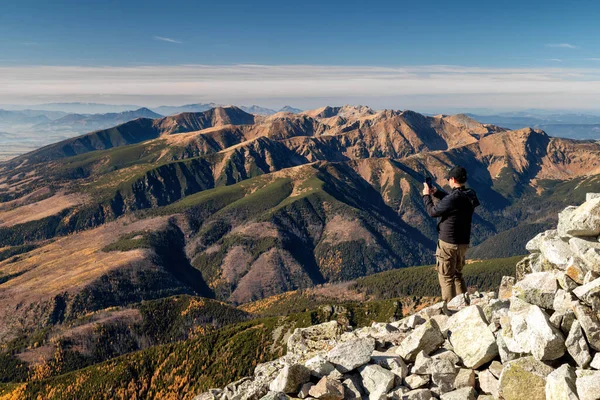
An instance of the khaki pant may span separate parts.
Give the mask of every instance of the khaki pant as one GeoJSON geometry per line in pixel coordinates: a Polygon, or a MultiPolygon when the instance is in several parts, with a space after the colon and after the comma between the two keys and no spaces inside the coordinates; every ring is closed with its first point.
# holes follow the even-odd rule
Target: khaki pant
{"type": "Polygon", "coordinates": [[[441,289],[443,301],[448,302],[458,294],[467,293],[467,288],[462,273],[463,266],[465,265],[465,254],[469,246],[468,244],[451,244],[438,239],[436,253],[436,268],[441,289]]]}

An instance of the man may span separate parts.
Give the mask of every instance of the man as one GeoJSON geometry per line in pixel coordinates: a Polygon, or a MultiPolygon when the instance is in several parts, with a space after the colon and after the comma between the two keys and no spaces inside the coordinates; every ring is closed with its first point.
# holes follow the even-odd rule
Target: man
{"type": "Polygon", "coordinates": [[[446,303],[459,294],[466,294],[467,288],[462,273],[462,269],[465,264],[465,254],[469,246],[471,229],[472,216],[475,208],[480,204],[474,190],[464,187],[467,180],[467,171],[462,166],[456,166],[448,172],[446,178],[452,190],[450,194],[429,186],[426,182],[423,191],[423,200],[428,214],[432,217],[442,217],[437,225],[438,237],[436,255],[436,267],[444,304],[444,312],[447,313],[446,303]],[[440,200],[434,204],[432,196],[440,200]]]}

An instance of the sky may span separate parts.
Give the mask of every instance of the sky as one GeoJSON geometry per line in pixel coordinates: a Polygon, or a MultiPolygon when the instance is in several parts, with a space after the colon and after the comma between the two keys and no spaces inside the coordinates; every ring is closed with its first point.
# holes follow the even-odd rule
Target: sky
{"type": "Polygon", "coordinates": [[[31,104],[72,101],[137,104],[150,106],[210,102],[278,107],[288,104],[304,109],[325,105],[364,104],[377,108],[409,108],[425,111],[466,108],[517,109],[527,108],[600,109],[600,2],[590,1],[418,1],[313,1],[295,2],[269,1],[137,1],[6,0],[0,3],[0,104],[31,104]]]}

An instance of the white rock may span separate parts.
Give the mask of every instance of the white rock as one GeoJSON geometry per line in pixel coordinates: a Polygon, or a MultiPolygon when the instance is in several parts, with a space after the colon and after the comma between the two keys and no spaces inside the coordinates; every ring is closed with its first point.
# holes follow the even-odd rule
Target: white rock
{"type": "Polygon", "coordinates": [[[578,400],[577,392],[575,383],[576,381],[576,376],[574,370],[567,363],[558,368],[547,376],[545,389],[546,393],[546,400],[578,400]]]}
{"type": "Polygon", "coordinates": [[[489,370],[485,370],[479,373],[479,384],[482,392],[488,394],[494,395],[494,398],[498,398],[499,381],[489,370]]]}
{"type": "Polygon", "coordinates": [[[336,343],[344,329],[337,321],[332,321],[304,328],[296,328],[292,335],[288,338],[287,345],[288,353],[295,354],[303,357],[303,361],[308,359],[318,353],[330,350],[336,343]]]}
{"type": "Polygon", "coordinates": [[[396,351],[404,360],[413,361],[419,352],[423,351],[427,354],[429,354],[437,349],[445,341],[436,322],[430,319],[418,327],[403,340],[396,351]]]}
{"type": "Polygon", "coordinates": [[[430,378],[429,375],[423,375],[411,374],[405,378],[405,382],[407,387],[412,390],[420,388],[426,385],[430,382],[430,378]]]}
{"type": "Polygon", "coordinates": [[[529,274],[522,280],[517,283],[513,288],[513,298],[517,298],[525,302],[548,309],[552,309],[553,305],[553,301],[558,288],[557,280],[552,272],[539,272],[529,274]]]}
{"type": "Polygon", "coordinates": [[[600,197],[600,193],[593,193],[589,192],[591,193],[586,193],[586,202],[591,200],[594,199],[599,199],[600,197]]]}
{"type": "Polygon", "coordinates": [[[589,269],[596,272],[600,272],[600,242],[596,239],[587,240],[582,238],[574,237],[569,240],[569,245],[574,255],[581,259],[589,269]]]}
{"type": "Polygon", "coordinates": [[[499,354],[495,336],[488,328],[482,309],[478,306],[469,306],[456,313],[448,320],[449,340],[453,347],[454,351],[461,359],[467,368],[476,368],[494,359],[499,354]]]}
{"type": "Polygon", "coordinates": [[[362,384],[366,392],[372,397],[378,395],[385,394],[394,387],[394,383],[397,376],[390,371],[378,365],[370,364],[364,366],[359,369],[362,380],[362,384]]]}
{"type": "Polygon", "coordinates": [[[600,352],[599,352],[595,354],[590,364],[590,367],[593,369],[600,370],[600,352]]]}
{"type": "Polygon", "coordinates": [[[594,311],[599,312],[600,310],[600,277],[590,282],[573,290],[573,293],[583,302],[591,306],[594,311]]]}
{"type": "Polygon", "coordinates": [[[568,206],[562,211],[558,215],[558,220],[557,231],[559,236],[563,238],[568,238],[573,235],[567,233],[573,230],[572,218],[577,208],[576,206],[568,206]]]}
{"type": "Polygon", "coordinates": [[[569,259],[572,255],[572,252],[569,246],[569,243],[560,238],[556,230],[546,231],[546,235],[540,243],[539,250],[543,258],[558,268],[564,270],[568,266],[569,259]]]}
{"type": "Polygon", "coordinates": [[[452,311],[456,311],[460,310],[464,308],[468,305],[466,299],[465,294],[459,294],[449,301],[447,305],[448,309],[452,311]]]}
{"type": "Polygon", "coordinates": [[[368,363],[375,348],[375,340],[371,338],[359,338],[340,343],[328,352],[325,358],[336,367],[339,371],[344,373],[368,363]]]}
{"type": "Polygon", "coordinates": [[[562,289],[558,289],[556,293],[553,303],[552,309],[559,313],[565,313],[573,311],[574,307],[579,304],[578,302],[571,292],[570,293],[562,289]]]}
{"type": "Polygon", "coordinates": [[[476,393],[473,387],[465,387],[441,395],[440,400],[476,400],[476,393]]]}
{"type": "Polygon", "coordinates": [[[388,396],[387,396],[389,400],[402,400],[404,395],[410,391],[406,386],[400,386],[393,388],[388,394],[388,396]]]}
{"type": "Polygon", "coordinates": [[[396,354],[392,351],[385,351],[387,352],[374,351],[371,357],[371,363],[379,365],[389,370],[397,376],[400,380],[404,378],[408,375],[408,367],[401,357],[396,354]]]}
{"type": "Polygon", "coordinates": [[[565,339],[561,331],[554,327],[549,321],[549,317],[537,306],[532,306],[529,310],[526,320],[527,326],[527,330],[530,336],[531,350],[532,355],[538,360],[543,361],[554,360],[563,356],[566,350],[565,345],[565,339]]]}
{"type": "Polygon", "coordinates": [[[454,387],[458,389],[458,388],[469,387],[475,387],[476,379],[475,372],[471,369],[461,368],[456,375],[454,382],[454,387]]]}
{"type": "Polygon", "coordinates": [[[578,321],[574,321],[565,343],[568,352],[580,367],[587,368],[592,360],[587,342],[584,336],[583,330],[580,323],[578,321]]]}
{"type": "Polygon", "coordinates": [[[577,376],[576,383],[577,393],[579,397],[579,400],[600,400],[600,371],[579,370],[575,372],[577,376]]]}
{"type": "Polygon", "coordinates": [[[566,234],[574,236],[598,236],[600,233],[600,198],[591,198],[574,210],[570,210],[568,213],[568,218],[564,218],[562,222],[561,228],[566,234]]]}
{"type": "Polygon", "coordinates": [[[318,378],[328,375],[336,368],[321,355],[318,355],[306,361],[304,365],[310,370],[312,375],[318,378]]]}

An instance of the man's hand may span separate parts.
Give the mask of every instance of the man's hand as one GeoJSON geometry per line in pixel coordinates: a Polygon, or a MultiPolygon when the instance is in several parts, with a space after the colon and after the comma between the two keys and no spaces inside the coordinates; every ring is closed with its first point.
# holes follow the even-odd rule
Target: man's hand
{"type": "Polygon", "coordinates": [[[431,187],[431,189],[427,183],[424,183],[424,187],[423,192],[422,191],[423,196],[427,196],[435,193],[438,190],[434,187],[431,187]]]}

